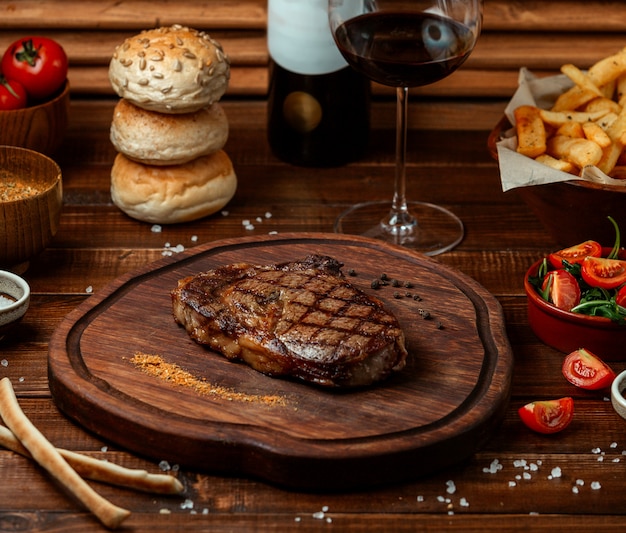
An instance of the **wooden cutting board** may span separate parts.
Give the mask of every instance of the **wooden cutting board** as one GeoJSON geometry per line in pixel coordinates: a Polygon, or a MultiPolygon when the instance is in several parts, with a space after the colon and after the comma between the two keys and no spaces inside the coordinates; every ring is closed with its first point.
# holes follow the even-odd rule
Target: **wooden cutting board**
{"type": "Polygon", "coordinates": [[[489,437],[502,418],[509,400],[513,362],[500,304],[476,281],[423,255],[368,239],[334,234],[285,234],[214,242],[187,251],[120,278],[85,301],[64,319],[50,340],[49,381],[53,398],[64,413],[101,437],[144,456],[210,472],[251,476],[296,489],[341,490],[410,479],[459,462],[473,454],[489,437]],[[343,270],[353,284],[381,299],[398,318],[406,334],[409,356],[407,367],[379,385],[359,390],[329,390],[298,382],[268,377],[242,364],[231,362],[190,340],[186,332],[172,318],[170,293],[180,278],[233,262],[243,261],[262,264],[300,259],[311,253],[327,254],[345,263],[343,270]],[[131,361],[136,353],[155,355],[185,371],[191,383],[180,386],[143,371],[131,361]],[[372,290],[371,281],[383,274],[411,288],[387,286],[372,290]]]}

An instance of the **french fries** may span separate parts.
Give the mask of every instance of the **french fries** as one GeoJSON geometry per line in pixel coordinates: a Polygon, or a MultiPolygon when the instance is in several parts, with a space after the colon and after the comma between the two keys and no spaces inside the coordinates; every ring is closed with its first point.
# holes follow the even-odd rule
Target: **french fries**
{"type": "Polygon", "coordinates": [[[572,64],[562,65],[561,70],[575,85],[560,95],[551,109],[541,109],[528,105],[519,106],[514,112],[515,116],[518,152],[552,168],[579,176],[586,166],[596,166],[607,175],[620,179],[626,178],[625,166],[626,128],[626,47],[618,52],[597,62],[585,72],[572,64]]]}

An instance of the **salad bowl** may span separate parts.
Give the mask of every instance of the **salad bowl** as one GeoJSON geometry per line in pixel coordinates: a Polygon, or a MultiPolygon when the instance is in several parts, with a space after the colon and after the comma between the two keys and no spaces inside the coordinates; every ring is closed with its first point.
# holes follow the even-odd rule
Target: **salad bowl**
{"type": "Polygon", "coordinates": [[[526,273],[524,279],[524,286],[527,298],[527,305],[528,319],[532,330],[542,342],[564,353],[569,353],[580,348],[585,348],[607,361],[626,360],[626,324],[621,324],[603,316],[592,316],[563,310],[558,308],[544,299],[532,284],[530,279],[538,274],[543,259],[535,262],[526,273]]]}

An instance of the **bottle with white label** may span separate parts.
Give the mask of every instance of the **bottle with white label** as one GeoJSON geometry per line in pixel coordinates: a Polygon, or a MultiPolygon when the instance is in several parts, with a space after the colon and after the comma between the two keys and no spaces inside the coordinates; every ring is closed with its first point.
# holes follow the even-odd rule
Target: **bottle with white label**
{"type": "Polygon", "coordinates": [[[268,139],[273,152],[279,158],[295,165],[325,167],[341,165],[359,158],[363,155],[367,146],[369,131],[369,107],[370,81],[349,67],[337,49],[330,31],[327,7],[328,0],[269,0],[267,38],[270,57],[268,104],[268,139]]]}

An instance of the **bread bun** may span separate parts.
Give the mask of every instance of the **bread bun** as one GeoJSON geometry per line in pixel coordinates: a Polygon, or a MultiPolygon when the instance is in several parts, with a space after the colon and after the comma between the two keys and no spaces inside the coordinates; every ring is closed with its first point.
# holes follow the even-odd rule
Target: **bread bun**
{"type": "Polygon", "coordinates": [[[164,113],[187,113],[196,111],[218,101],[227,89],[230,73],[229,59],[218,42],[214,40],[206,33],[178,25],[173,25],[144,31],[127,39],[117,47],[109,64],[109,78],[112,86],[119,96],[125,98],[140,107],[164,113]]]}
{"type": "Polygon", "coordinates": [[[223,148],[228,138],[229,127],[227,117],[219,103],[215,103],[196,112],[176,115],[165,114],[140,108],[125,99],[120,99],[114,110],[110,133],[110,138],[117,151],[136,161],[153,165],[163,165],[182,164],[200,156],[211,154],[223,148]]]}
{"type": "Polygon", "coordinates": [[[111,173],[111,194],[114,204],[131,217],[146,222],[164,224],[186,222],[198,219],[217,212],[231,200],[236,190],[237,180],[230,158],[221,150],[210,155],[200,157],[182,165],[160,166],[147,165],[130,160],[121,153],[116,156],[111,173]]]}

